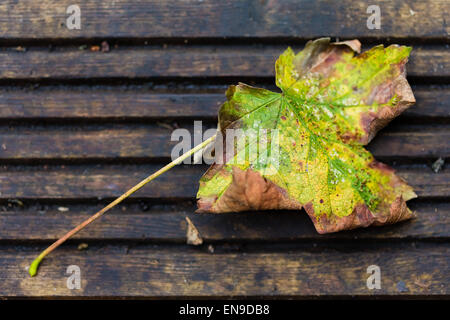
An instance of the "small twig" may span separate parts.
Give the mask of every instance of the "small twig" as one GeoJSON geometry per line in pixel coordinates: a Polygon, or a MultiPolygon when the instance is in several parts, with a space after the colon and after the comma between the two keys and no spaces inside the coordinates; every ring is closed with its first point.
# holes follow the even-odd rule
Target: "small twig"
{"type": "Polygon", "coordinates": [[[42,252],[31,264],[29,270],[30,276],[35,276],[40,263],[43,259],[46,256],[68,239],[83,229],[88,225],[100,217],[106,212],[140,189],[149,182],[171,169],[193,154],[201,150],[215,140],[216,136],[215,135],[193,148],[159,170],[146,178],[133,187],[113,201],[105,207],[70,231],[63,236],[42,252]]]}

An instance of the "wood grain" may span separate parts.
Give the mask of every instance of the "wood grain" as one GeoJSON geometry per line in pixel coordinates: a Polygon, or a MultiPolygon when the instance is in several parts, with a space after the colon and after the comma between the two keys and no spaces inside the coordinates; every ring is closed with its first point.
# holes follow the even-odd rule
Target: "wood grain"
{"type": "MultiPolygon", "coordinates": [[[[73,168],[68,165],[61,169],[56,168],[42,169],[32,167],[25,170],[0,170],[0,183],[2,187],[0,199],[22,198],[27,199],[77,199],[84,198],[89,199],[117,197],[144,178],[163,166],[150,165],[148,166],[103,166],[99,168],[94,166],[88,167],[73,168]]],[[[195,197],[198,186],[198,180],[205,170],[205,166],[199,165],[192,165],[188,167],[178,167],[174,168],[140,190],[133,197],[155,199],[191,199],[195,197]]],[[[437,174],[429,168],[423,166],[416,168],[398,168],[397,173],[413,186],[420,198],[435,198],[450,197],[450,188],[449,184],[450,172],[446,169],[437,174]]]]}
{"type": "MultiPolygon", "coordinates": [[[[140,207],[123,205],[115,209],[74,237],[75,241],[102,241],[111,240],[130,241],[173,242],[186,243],[186,229],[185,216],[189,217],[199,231],[204,242],[256,242],[294,241],[307,239],[320,241],[327,240],[350,240],[369,239],[387,240],[430,239],[447,240],[450,236],[450,205],[446,203],[413,203],[409,205],[418,218],[403,223],[382,227],[362,229],[325,235],[319,235],[315,230],[311,221],[304,211],[260,212],[233,213],[216,215],[212,214],[195,214],[195,206],[186,207],[173,210],[152,209],[144,213],[140,207]]],[[[39,212],[33,208],[22,211],[8,211],[0,213],[0,240],[31,240],[48,241],[55,240],[95,212],[101,209],[100,205],[92,205],[81,207],[68,205],[68,212],[61,212],[55,207],[39,212]]]]}
{"type": "Polygon", "coordinates": [[[447,244],[399,247],[387,244],[375,248],[369,245],[350,250],[338,251],[334,249],[293,249],[289,252],[235,252],[210,254],[202,250],[182,247],[178,250],[166,250],[153,246],[141,246],[135,247],[119,246],[93,247],[81,252],[73,248],[61,248],[44,260],[36,277],[31,279],[26,271],[26,267],[38,253],[40,248],[23,250],[0,249],[0,284],[0,296],[21,297],[28,296],[39,297],[70,296],[97,297],[204,297],[208,296],[259,297],[288,296],[292,297],[357,296],[365,297],[402,295],[409,296],[428,296],[449,294],[450,273],[446,272],[449,262],[449,249],[447,244]],[[381,269],[381,290],[369,290],[366,285],[368,266],[376,264],[381,269]],[[81,271],[81,290],[68,290],[66,269],[70,265],[78,265],[81,271]],[[402,290],[407,292],[400,292],[398,284],[401,280],[404,284],[402,290]]]}
{"type": "MultiPolygon", "coordinates": [[[[110,92],[72,92],[69,86],[68,90],[53,92],[0,92],[0,119],[118,119],[173,118],[205,118],[215,119],[220,105],[226,99],[224,93],[218,94],[213,93],[167,94],[132,92],[124,92],[119,88],[110,92]]],[[[447,96],[450,103],[450,89],[447,96]]],[[[427,101],[433,98],[431,96],[427,101]]]]}
{"type": "MultiPolygon", "coordinates": [[[[218,108],[226,99],[224,93],[158,93],[130,92],[124,91],[122,87],[117,88],[111,87],[109,91],[86,91],[82,92],[74,91],[70,86],[63,90],[41,91],[0,91],[0,119],[10,120],[41,119],[112,119],[156,119],[173,118],[180,119],[187,118],[216,120],[218,108]]],[[[418,87],[413,89],[417,101],[415,105],[402,114],[402,118],[417,118],[421,119],[441,117],[450,118],[450,89],[446,88],[418,87]]]]}
{"type": "MultiPolygon", "coordinates": [[[[99,78],[143,78],[166,77],[186,77],[190,78],[207,77],[270,77],[274,76],[274,64],[277,58],[287,47],[227,47],[221,48],[205,46],[191,48],[179,47],[163,49],[157,48],[112,51],[108,53],[85,51],[58,51],[50,52],[42,51],[10,52],[0,52],[0,78],[7,79],[76,79],[99,78]]],[[[413,50],[407,68],[409,76],[420,77],[450,77],[450,51],[444,47],[432,48],[425,47],[413,50]]]]}
{"type": "Polygon", "coordinates": [[[341,37],[377,37],[447,39],[450,29],[446,20],[446,15],[449,11],[449,2],[444,0],[425,1],[413,0],[408,2],[385,0],[377,1],[382,15],[382,24],[379,30],[367,28],[368,6],[374,3],[368,1],[340,1],[322,0],[313,2],[308,0],[268,1],[251,0],[241,1],[223,1],[217,0],[193,1],[177,1],[143,0],[139,1],[119,0],[112,2],[101,2],[94,0],[85,0],[80,4],[81,14],[81,30],[69,30],[66,26],[66,8],[74,3],[69,0],[46,0],[38,2],[26,0],[5,0],[0,7],[0,37],[6,39],[67,39],[90,38],[179,38],[265,37],[312,38],[327,35],[341,37]]]}

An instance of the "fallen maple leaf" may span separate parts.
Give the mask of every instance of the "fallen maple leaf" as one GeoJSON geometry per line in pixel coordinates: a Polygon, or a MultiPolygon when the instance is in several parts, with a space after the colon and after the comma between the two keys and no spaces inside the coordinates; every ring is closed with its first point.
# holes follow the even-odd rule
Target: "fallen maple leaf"
{"type": "MultiPolygon", "coordinates": [[[[411,48],[395,45],[385,48],[381,45],[355,56],[360,50],[360,42],[356,40],[332,43],[326,38],[308,42],[303,50],[296,55],[289,47],[276,61],[276,83],[283,93],[277,93],[241,84],[228,88],[227,95],[228,101],[223,104],[219,112],[219,128],[225,141],[229,129],[257,129],[278,130],[279,141],[272,140],[258,155],[245,158],[242,154],[248,153],[253,144],[258,143],[255,139],[239,146],[236,142],[223,164],[213,164],[201,179],[198,194],[198,212],[220,213],[253,210],[282,209],[305,209],[320,234],[355,228],[392,223],[411,218],[412,214],[404,202],[417,196],[412,189],[386,165],[376,161],[364,147],[375,135],[377,131],[415,102],[412,91],[405,77],[405,67],[411,48]],[[279,158],[274,159],[266,155],[275,147],[279,149],[279,158]],[[244,163],[237,164],[236,158],[245,159],[244,163]]],[[[224,153],[228,152],[224,141],[224,153]]]]}
{"type": "MultiPolygon", "coordinates": [[[[388,47],[378,46],[358,56],[353,55],[361,50],[359,40],[331,43],[327,37],[307,43],[305,49],[296,55],[289,49],[280,56],[276,63],[276,83],[283,93],[276,93],[242,84],[231,86],[227,92],[228,100],[219,111],[219,129],[226,140],[226,129],[275,129],[280,132],[277,146],[281,153],[276,159],[266,150],[245,159],[244,164],[232,162],[252,145],[245,144],[228,158],[224,164],[214,164],[201,179],[198,195],[198,211],[215,213],[248,210],[283,209],[305,209],[312,219],[318,232],[325,233],[364,226],[392,223],[412,217],[412,213],[406,206],[406,201],[416,196],[411,187],[394,174],[393,169],[374,160],[373,156],[362,147],[374,137],[377,131],[416,101],[405,77],[405,66],[411,47],[393,45],[388,47]],[[269,157],[259,157],[263,153],[269,157]]],[[[30,265],[29,274],[35,276],[40,263],[47,255],[72,236],[100,217],[146,184],[206,147],[216,139],[216,135],[211,137],[143,180],[59,239],[41,253],[30,265]]],[[[189,232],[198,231],[188,219],[189,232]]]]}

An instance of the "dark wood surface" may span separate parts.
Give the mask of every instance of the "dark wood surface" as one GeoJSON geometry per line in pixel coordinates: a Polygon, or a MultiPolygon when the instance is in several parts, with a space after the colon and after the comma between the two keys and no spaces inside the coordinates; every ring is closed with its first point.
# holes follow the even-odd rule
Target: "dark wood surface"
{"type": "Polygon", "coordinates": [[[446,39],[450,30],[447,19],[448,9],[448,2],[444,0],[423,1],[413,0],[407,2],[387,0],[377,1],[383,15],[383,28],[375,31],[366,28],[367,8],[371,3],[367,1],[345,0],[341,1],[323,0],[314,1],[304,0],[267,1],[256,0],[236,1],[203,0],[205,1],[149,0],[139,1],[119,0],[99,4],[97,0],[84,0],[80,6],[84,16],[84,27],[75,34],[65,27],[66,8],[74,3],[69,0],[47,0],[39,2],[23,0],[7,0],[2,2],[1,36],[7,39],[42,39],[60,39],[112,37],[135,38],[217,38],[226,37],[241,38],[256,37],[260,38],[277,37],[300,38],[304,39],[326,35],[342,37],[394,37],[398,38],[419,37],[426,39],[446,39]]]}
{"type": "Polygon", "coordinates": [[[444,0],[412,1],[377,1],[382,13],[381,30],[369,30],[366,25],[368,1],[250,1],[158,1],[154,0],[105,2],[90,0],[81,2],[82,29],[69,31],[65,25],[65,10],[73,1],[6,0],[0,6],[0,298],[25,297],[285,297],[298,298],[355,297],[449,297],[450,173],[445,164],[436,174],[432,169],[433,162],[442,157],[448,164],[450,156],[450,3],[444,0]],[[400,43],[414,46],[407,70],[418,103],[380,132],[367,148],[380,160],[392,165],[414,188],[419,197],[409,202],[418,218],[400,224],[325,235],[318,235],[305,212],[255,212],[216,215],[194,214],[198,179],[206,169],[205,165],[183,165],[175,168],[148,185],[56,251],[44,261],[36,278],[29,278],[26,268],[36,255],[53,241],[146,176],[170,161],[172,128],[193,128],[193,120],[202,120],[207,129],[216,125],[216,113],[227,87],[240,81],[270,89],[274,88],[274,60],[288,45],[299,51],[307,40],[321,36],[346,39],[359,37],[365,49],[376,44],[400,43]],[[186,244],[186,217],[191,218],[205,242],[197,247],[186,244]],[[366,285],[367,269],[371,264],[381,267],[381,290],[369,290],[366,285]],[[68,290],[66,268],[77,264],[81,270],[82,287],[78,290],[68,290]],[[110,52],[92,51],[91,46],[99,46],[103,41],[108,41],[110,52]],[[83,250],[77,248],[82,242],[89,246],[83,250]]]}
{"type": "MultiPolygon", "coordinates": [[[[79,50],[69,51],[52,49],[53,51],[31,48],[24,52],[19,51],[5,52],[0,52],[0,77],[7,79],[76,79],[99,78],[144,78],[167,77],[190,77],[194,78],[205,77],[261,78],[274,76],[274,64],[277,56],[286,49],[286,45],[252,47],[244,45],[230,47],[222,46],[204,46],[192,45],[186,48],[178,45],[171,45],[164,48],[154,45],[147,45],[147,48],[135,48],[132,52],[122,48],[105,54],[88,50],[79,50]],[[52,64],[51,70],[47,67],[52,64]]],[[[408,68],[408,74],[413,77],[450,77],[450,52],[446,46],[433,46],[427,47],[419,46],[412,53],[408,68]]],[[[296,51],[303,46],[293,46],[296,51]]]]}

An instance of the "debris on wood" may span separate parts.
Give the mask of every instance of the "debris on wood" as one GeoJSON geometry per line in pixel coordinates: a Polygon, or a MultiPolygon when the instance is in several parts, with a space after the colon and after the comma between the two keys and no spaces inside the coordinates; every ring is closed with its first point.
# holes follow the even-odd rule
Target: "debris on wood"
{"type": "Polygon", "coordinates": [[[108,52],[110,51],[110,47],[107,41],[103,41],[101,44],[101,52],[108,52]]]}
{"type": "Polygon", "coordinates": [[[425,282],[421,279],[417,278],[414,282],[414,284],[423,289],[428,290],[430,286],[430,283],[425,282]]]}
{"type": "Polygon", "coordinates": [[[8,202],[8,206],[10,206],[10,207],[14,205],[19,207],[23,207],[24,206],[23,202],[17,199],[9,199],[8,202]]]}
{"type": "Polygon", "coordinates": [[[198,230],[188,216],[187,218],[186,216],[187,226],[187,231],[186,235],[187,239],[187,244],[194,245],[200,245],[203,243],[203,239],[202,239],[200,234],[198,230]]]}
{"type": "Polygon", "coordinates": [[[436,173],[437,173],[441,170],[445,163],[444,159],[441,157],[439,157],[432,165],[432,170],[436,173]]]}
{"type": "Polygon", "coordinates": [[[141,211],[145,212],[149,210],[150,208],[150,207],[146,202],[142,201],[139,202],[139,206],[141,210],[141,211]]]}
{"type": "Polygon", "coordinates": [[[100,51],[100,46],[96,45],[94,45],[90,47],[90,51],[95,52],[96,52],[100,51]]]}
{"type": "Polygon", "coordinates": [[[176,129],[179,129],[180,127],[178,123],[178,122],[175,121],[171,123],[172,127],[176,129]]]}
{"type": "Polygon", "coordinates": [[[49,208],[45,205],[41,205],[39,206],[38,207],[38,213],[41,214],[46,214],[46,213],[48,209],[49,208]]]}
{"type": "Polygon", "coordinates": [[[402,293],[406,292],[410,291],[409,290],[406,285],[404,281],[399,281],[396,286],[398,291],[402,293]]]}
{"type": "Polygon", "coordinates": [[[79,244],[77,248],[79,251],[86,250],[88,248],[88,244],[86,243],[83,243],[79,244]]]}
{"type": "Polygon", "coordinates": [[[61,212],[65,212],[69,211],[69,208],[65,207],[61,207],[63,206],[57,208],[57,210],[61,212]]]}
{"type": "Polygon", "coordinates": [[[210,244],[209,246],[208,244],[208,252],[212,254],[214,253],[214,246],[210,244]]]}
{"type": "Polygon", "coordinates": [[[26,52],[26,48],[25,48],[21,46],[17,46],[15,49],[15,51],[20,52],[26,52]]]}
{"type": "Polygon", "coordinates": [[[176,129],[173,125],[165,122],[157,121],[159,122],[156,122],[157,125],[163,128],[170,129],[168,130],[172,130],[176,129]]]}

